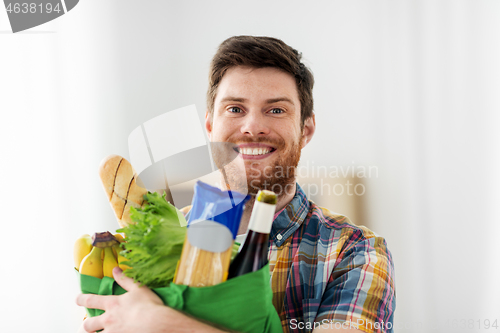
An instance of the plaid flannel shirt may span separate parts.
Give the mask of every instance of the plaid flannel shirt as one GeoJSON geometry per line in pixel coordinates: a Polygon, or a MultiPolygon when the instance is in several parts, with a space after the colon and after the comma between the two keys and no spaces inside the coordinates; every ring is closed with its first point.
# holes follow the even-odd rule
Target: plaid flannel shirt
{"type": "Polygon", "coordinates": [[[309,332],[317,326],[330,327],[352,327],[367,332],[391,332],[395,307],[395,295],[394,270],[391,256],[384,239],[362,226],[353,225],[345,216],[336,214],[309,201],[297,183],[297,191],[291,202],[276,216],[272,226],[269,245],[269,256],[274,305],[281,319],[284,332],[309,332]]]}

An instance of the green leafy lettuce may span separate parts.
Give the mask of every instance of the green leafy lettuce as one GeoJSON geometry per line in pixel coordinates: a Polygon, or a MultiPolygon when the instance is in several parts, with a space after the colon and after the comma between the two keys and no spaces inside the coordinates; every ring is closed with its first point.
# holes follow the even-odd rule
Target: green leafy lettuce
{"type": "Polygon", "coordinates": [[[120,253],[128,260],[125,264],[132,268],[125,270],[125,275],[150,288],[167,287],[173,280],[178,260],[179,260],[186,235],[186,221],[182,213],[178,210],[165,199],[165,195],[161,196],[157,193],[149,193],[144,196],[148,203],[142,208],[136,209],[132,207],[130,212],[131,218],[135,223],[116,231],[126,234],[124,246],[125,250],[120,253]]]}
{"type": "MultiPolygon", "coordinates": [[[[123,245],[125,250],[120,253],[128,260],[124,263],[131,268],[124,271],[125,275],[150,288],[156,288],[168,286],[173,280],[177,264],[180,258],[187,230],[186,221],[182,213],[166,200],[165,195],[149,192],[145,196],[147,203],[143,208],[136,209],[131,206],[130,211],[131,218],[135,223],[116,231],[126,235],[123,245]]],[[[239,243],[233,244],[231,260],[238,253],[239,243]]]]}

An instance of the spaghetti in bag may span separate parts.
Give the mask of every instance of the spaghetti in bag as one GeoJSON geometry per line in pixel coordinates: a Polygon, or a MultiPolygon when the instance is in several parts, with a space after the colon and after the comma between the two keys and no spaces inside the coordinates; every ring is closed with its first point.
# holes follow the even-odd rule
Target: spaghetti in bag
{"type": "Polygon", "coordinates": [[[245,203],[250,197],[234,191],[223,191],[200,181],[195,184],[193,203],[188,222],[187,233],[184,243],[181,256],[174,279],[174,283],[188,286],[199,287],[212,286],[226,281],[233,248],[233,244],[236,237],[245,203]]]}

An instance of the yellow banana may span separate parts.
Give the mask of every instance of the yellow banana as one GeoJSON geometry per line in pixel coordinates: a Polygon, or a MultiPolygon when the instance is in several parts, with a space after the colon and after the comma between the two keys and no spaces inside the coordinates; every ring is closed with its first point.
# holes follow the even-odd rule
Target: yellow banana
{"type": "Polygon", "coordinates": [[[102,248],[94,247],[90,253],[85,257],[83,259],[80,266],[80,273],[86,275],[92,276],[98,278],[103,278],[103,261],[101,257],[102,248]]]}
{"type": "Polygon", "coordinates": [[[114,245],[113,248],[117,255],[117,259],[118,265],[123,271],[130,268],[130,267],[124,264],[121,263],[129,260],[124,257],[125,256],[120,255],[120,253],[122,250],[120,246],[118,245],[114,245]]]}
{"type": "Polygon", "coordinates": [[[103,272],[104,276],[109,276],[107,277],[113,278],[113,274],[112,272],[113,268],[118,266],[118,263],[116,257],[114,256],[112,247],[108,247],[104,249],[105,254],[104,255],[103,268],[103,272]]]}
{"type": "Polygon", "coordinates": [[[81,236],[81,237],[77,239],[74,245],[74,262],[75,268],[79,269],[82,259],[90,253],[92,249],[92,240],[90,236],[91,235],[86,234],[81,236]]]}
{"type": "Polygon", "coordinates": [[[121,234],[117,233],[118,234],[113,234],[113,235],[120,243],[124,242],[124,238],[121,234]]]}
{"type": "MultiPolygon", "coordinates": [[[[113,251],[114,254],[117,259],[118,257],[118,253],[123,249],[121,249],[119,244],[115,244],[117,245],[112,247],[113,251]]],[[[125,242],[124,241],[124,239],[122,235],[117,233],[112,235],[121,243],[125,242]]]]}

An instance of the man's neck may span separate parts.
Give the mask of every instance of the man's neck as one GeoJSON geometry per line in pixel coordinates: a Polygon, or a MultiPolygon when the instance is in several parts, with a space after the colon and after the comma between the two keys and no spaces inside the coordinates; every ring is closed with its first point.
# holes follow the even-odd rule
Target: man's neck
{"type": "MultiPolygon", "coordinates": [[[[245,209],[242,216],[239,229],[238,231],[238,235],[243,234],[247,232],[251,214],[253,208],[254,202],[254,197],[245,205],[245,209]]],[[[293,186],[290,190],[284,191],[284,195],[278,197],[276,208],[276,212],[278,212],[286,206],[292,200],[295,195],[296,189],[296,182],[293,182],[293,186]]]]}

